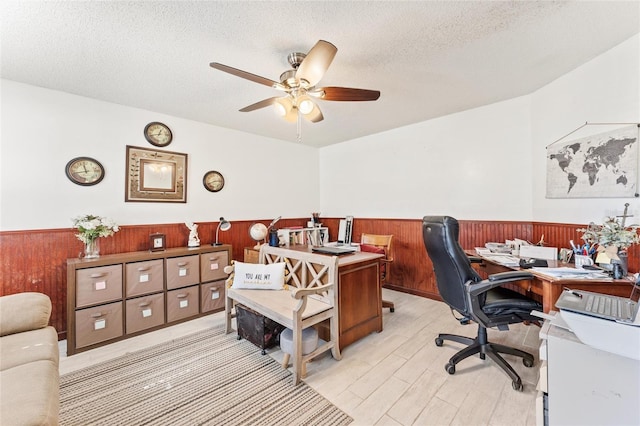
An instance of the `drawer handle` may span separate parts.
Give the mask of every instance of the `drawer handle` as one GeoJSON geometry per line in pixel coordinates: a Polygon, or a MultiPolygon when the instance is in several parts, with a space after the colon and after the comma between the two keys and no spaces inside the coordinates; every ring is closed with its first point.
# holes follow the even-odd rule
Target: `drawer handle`
{"type": "Polygon", "coordinates": [[[219,256],[215,256],[217,257],[212,257],[208,260],[213,261],[217,261],[219,258],[219,256]]]}
{"type": "Polygon", "coordinates": [[[182,294],[177,294],[176,297],[180,299],[182,298],[186,298],[188,295],[189,294],[180,293],[182,294]]]}
{"type": "Polygon", "coordinates": [[[105,316],[100,312],[96,313],[91,314],[91,317],[94,318],[99,318],[103,316],[105,316]]]}
{"type": "Polygon", "coordinates": [[[181,262],[177,264],[177,266],[181,267],[185,266],[189,264],[189,262],[181,262]]]}
{"type": "Polygon", "coordinates": [[[138,271],[147,271],[151,269],[151,267],[142,267],[138,268],[138,271]]]}
{"type": "Polygon", "coordinates": [[[212,292],[218,291],[218,287],[211,287],[210,290],[212,292]]]}
{"type": "Polygon", "coordinates": [[[94,273],[89,276],[92,278],[96,278],[103,277],[109,274],[106,273],[94,273]]]}
{"type": "Polygon", "coordinates": [[[140,308],[146,307],[150,305],[150,302],[142,302],[144,303],[140,303],[139,306],[140,307],[142,307],[140,308]]]}

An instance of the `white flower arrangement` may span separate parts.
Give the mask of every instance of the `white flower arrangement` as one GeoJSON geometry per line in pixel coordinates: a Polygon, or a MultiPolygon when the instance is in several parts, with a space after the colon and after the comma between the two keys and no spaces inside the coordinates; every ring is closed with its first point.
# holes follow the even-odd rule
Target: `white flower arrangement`
{"type": "Polygon", "coordinates": [[[111,219],[103,217],[91,215],[90,214],[76,217],[72,219],[74,228],[76,228],[79,232],[75,235],[79,240],[86,244],[96,240],[98,238],[111,236],[121,228],[111,219]]]}

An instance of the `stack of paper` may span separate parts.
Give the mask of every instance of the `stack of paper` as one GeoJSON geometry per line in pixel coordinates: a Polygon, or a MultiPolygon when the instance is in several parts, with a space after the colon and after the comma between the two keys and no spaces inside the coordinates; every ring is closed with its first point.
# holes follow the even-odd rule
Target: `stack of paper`
{"type": "Polygon", "coordinates": [[[608,274],[604,272],[567,267],[551,268],[543,268],[534,267],[532,270],[545,275],[558,278],[588,278],[586,279],[595,278],[601,279],[604,278],[609,278],[608,274]]]}
{"type": "Polygon", "coordinates": [[[509,267],[515,267],[519,266],[520,259],[511,255],[495,253],[490,254],[481,256],[487,259],[498,264],[509,267]]]}

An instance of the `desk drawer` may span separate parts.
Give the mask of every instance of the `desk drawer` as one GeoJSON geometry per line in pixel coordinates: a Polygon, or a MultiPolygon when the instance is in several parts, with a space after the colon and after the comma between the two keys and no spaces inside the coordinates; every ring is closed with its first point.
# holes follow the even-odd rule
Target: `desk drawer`
{"type": "Polygon", "coordinates": [[[76,347],[80,348],[119,337],[123,335],[122,306],[122,302],[117,302],[76,311],[75,315],[76,323],[76,347]]]}
{"type": "Polygon", "coordinates": [[[167,273],[167,289],[173,289],[196,284],[200,281],[199,272],[199,257],[196,253],[196,255],[173,258],[166,259],[167,273]]]}
{"type": "Polygon", "coordinates": [[[202,283],[203,282],[213,281],[227,278],[227,275],[224,271],[224,267],[229,264],[228,253],[227,250],[223,251],[201,254],[200,261],[202,283]]]}
{"type": "Polygon", "coordinates": [[[167,292],[167,321],[171,322],[197,315],[199,312],[199,286],[194,286],[173,290],[167,292]]]}
{"type": "Polygon", "coordinates": [[[130,263],[126,264],[126,296],[130,297],[158,292],[163,290],[163,264],[161,259],[155,260],[130,263]]]}
{"type": "Polygon", "coordinates": [[[223,309],[225,306],[225,281],[220,280],[211,283],[201,284],[201,312],[203,313],[213,311],[219,309],[223,309]]]}
{"type": "Polygon", "coordinates": [[[122,264],[76,270],[76,307],[83,307],[116,300],[122,298],[122,264]]]}
{"type": "Polygon", "coordinates": [[[147,329],[164,324],[165,309],[164,308],[164,293],[157,294],[126,300],[126,333],[128,334],[147,329]]]}

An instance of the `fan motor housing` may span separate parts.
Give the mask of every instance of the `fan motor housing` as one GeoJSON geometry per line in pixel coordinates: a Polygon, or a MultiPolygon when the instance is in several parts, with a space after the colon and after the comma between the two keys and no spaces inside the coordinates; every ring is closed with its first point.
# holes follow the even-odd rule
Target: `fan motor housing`
{"type": "Polygon", "coordinates": [[[287,56],[287,60],[291,66],[295,69],[297,69],[307,55],[303,53],[297,52],[293,52],[295,53],[291,53],[287,56]]]}

